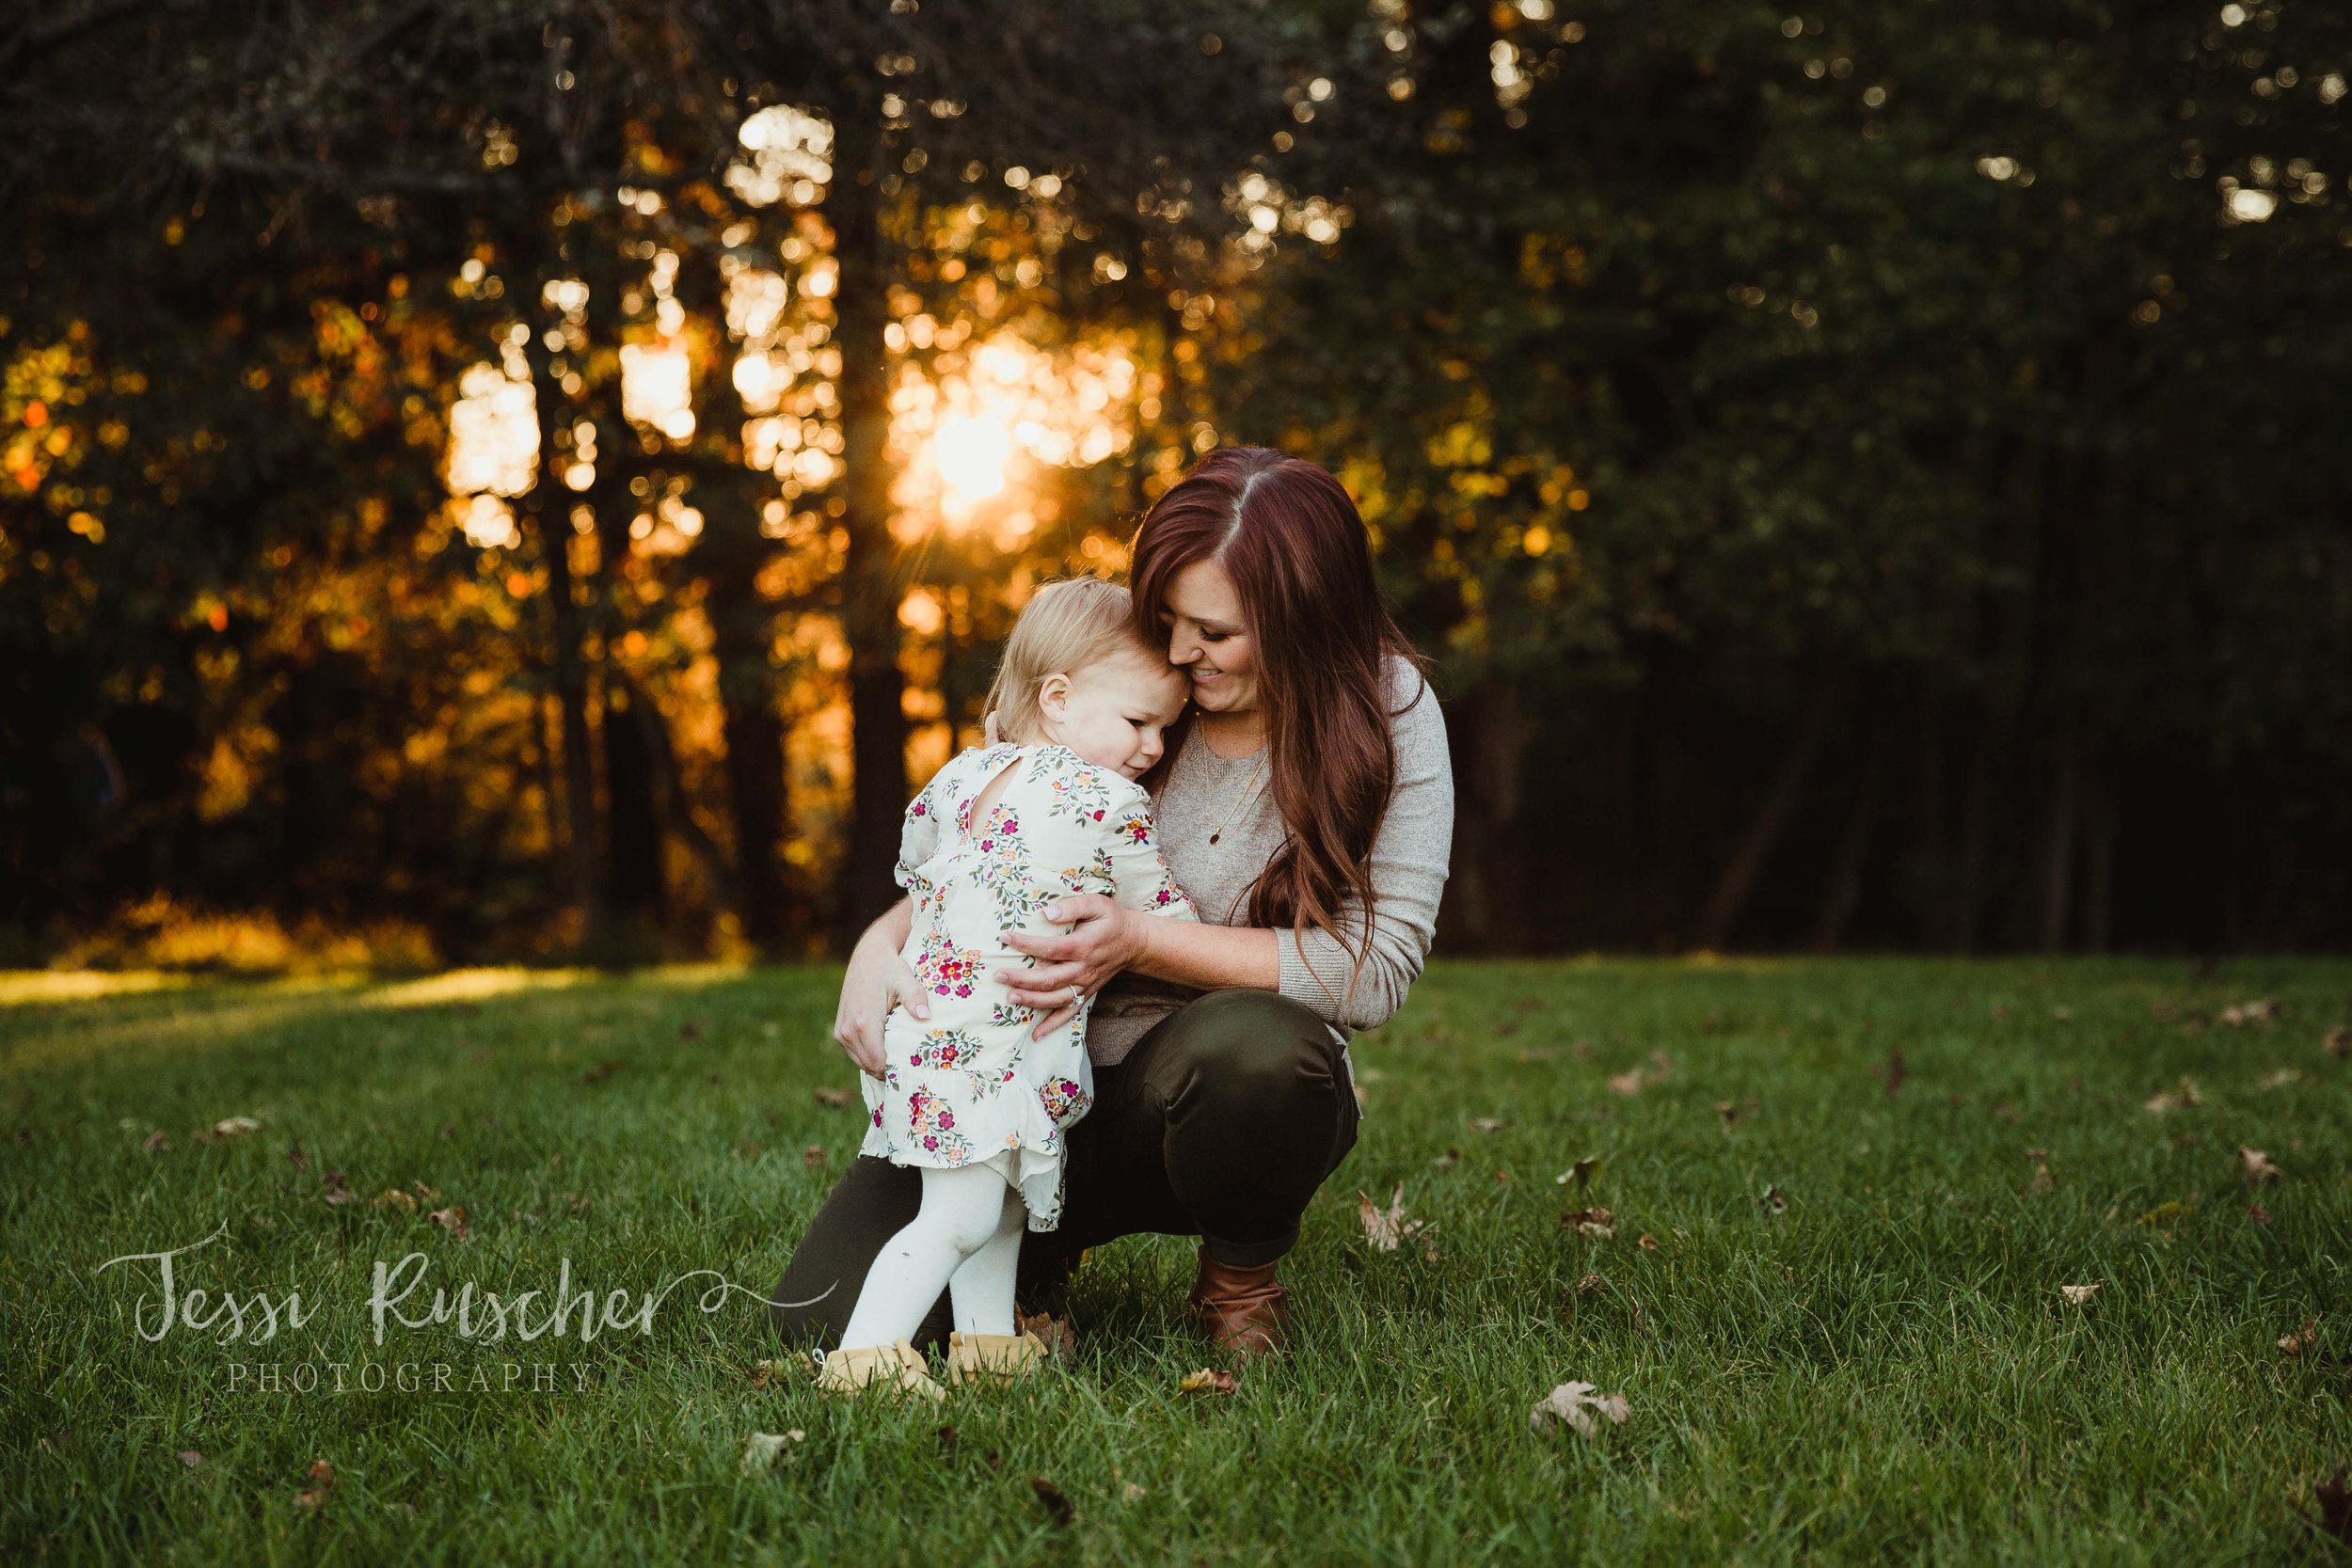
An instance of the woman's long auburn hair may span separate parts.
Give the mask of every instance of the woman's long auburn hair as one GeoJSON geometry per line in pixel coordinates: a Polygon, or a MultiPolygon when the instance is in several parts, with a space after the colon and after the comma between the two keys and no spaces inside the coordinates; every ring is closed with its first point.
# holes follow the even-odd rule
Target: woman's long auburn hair
{"type": "Polygon", "coordinates": [[[1231,447],[1208,453],[1150,508],[1133,541],[1129,579],[1139,626],[1156,641],[1166,639],[1167,595],[1177,574],[1203,560],[1219,563],[1236,587],[1253,643],[1270,765],[1270,788],[1285,831],[1285,840],[1249,893],[1250,924],[1327,931],[1363,961],[1375,900],[1371,863],[1373,843],[1394,789],[1396,763],[1389,704],[1388,659],[1398,657],[1419,670],[1420,658],[1384,607],[1377,592],[1367,529],[1352,499],[1334,476],[1311,462],[1267,448],[1231,447]]]}

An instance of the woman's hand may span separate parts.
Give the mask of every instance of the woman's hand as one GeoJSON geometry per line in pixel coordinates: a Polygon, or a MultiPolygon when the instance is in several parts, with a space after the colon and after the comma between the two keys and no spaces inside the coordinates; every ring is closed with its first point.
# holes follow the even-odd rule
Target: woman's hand
{"type": "Polygon", "coordinates": [[[833,1036],[850,1060],[866,1074],[879,1078],[884,1066],[883,1029],[886,1017],[895,1006],[904,1006],[915,1019],[928,1021],[930,1012],[920,980],[898,955],[903,932],[894,941],[887,917],[868,928],[852,952],[842,984],[833,1036]]]}
{"type": "Polygon", "coordinates": [[[1007,985],[1009,1000],[1043,1013],[1032,1038],[1042,1039],[1070,1022],[1081,998],[1093,995],[1112,977],[1131,966],[1144,955],[1146,934],[1139,915],[1102,895],[1073,895],[1061,898],[1042,911],[1050,922],[1073,925],[1067,934],[1041,936],[1022,932],[1008,933],[1009,947],[1041,960],[1035,968],[998,970],[993,977],[1007,985]]]}

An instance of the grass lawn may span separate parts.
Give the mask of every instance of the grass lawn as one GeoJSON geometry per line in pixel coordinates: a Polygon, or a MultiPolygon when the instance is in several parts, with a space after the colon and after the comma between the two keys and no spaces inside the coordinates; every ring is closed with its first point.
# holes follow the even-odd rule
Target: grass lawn
{"type": "Polygon", "coordinates": [[[1440,964],[1393,1025],[1358,1043],[1366,1126],[1285,1269],[1303,1334],[1285,1363],[1247,1371],[1232,1396],[1178,1390],[1204,1357],[1179,1320],[1192,1244],[1140,1237],[1091,1253],[1075,1288],[1076,1360],[1005,1396],[957,1395],[944,1411],[820,1402],[802,1368],[777,1381],[758,1303],[681,1285],[640,1332],[472,1344],[454,1323],[372,1330],[367,1305],[376,1261],[425,1255],[411,1317],[434,1289],[551,1292],[566,1258],[573,1286],[642,1294],[701,1269],[763,1292],[861,1132],[860,1114],[818,1100],[854,1076],[826,1038],[834,978],[823,971],[668,971],[626,977],[471,973],[410,982],[154,983],[0,975],[6,1259],[0,1281],[0,1561],[857,1561],[2276,1563],[2352,1561],[2301,1520],[2317,1483],[2352,1457],[2352,1064],[2320,1043],[2352,1014],[2352,962],[1988,962],[1809,961],[1440,964]],[[174,1278],[249,1307],[244,1342],[178,1325],[156,1341],[159,1266],[107,1259],[198,1243],[174,1278]],[[1631,1419],[1591,1437],[1530,1430],[1530,1406],[1571,1378],[1626,1397],[1631,1419]],[[1410,1237],[1391,1252],[1367,1245],[1357,1200],[1402,1188],[1410,1237]],[[258,1296],[297,1292],[308,1321],[261,1344],[258,1296]],[[744,1468],[752,1433],[801,1433],[771,1466],[744,1468]],[[2275,997],[2273,1022],[2223,1022],[2223,1006],[2275,997]],[[2239,1146],[2265,1151],[2282,1177],[2249,1186],[2239,1146]],[[1562,1224],[1595,1205],[1613,1212],[1613,1236],[1562,1224]],[[2292,1356],[2278,1342],[2315,1317],[2316,1341],[2292,1356]],[[1589,1191],[1554,1180],[1597,1156],[1589,1191]]]}

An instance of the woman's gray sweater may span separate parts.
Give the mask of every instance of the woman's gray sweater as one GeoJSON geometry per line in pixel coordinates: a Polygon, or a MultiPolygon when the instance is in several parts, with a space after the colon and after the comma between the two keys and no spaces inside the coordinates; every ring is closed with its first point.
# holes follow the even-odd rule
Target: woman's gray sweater
{"type": "MultiPolygon", "coordinates": [[[[1356,954],[1326,931],[1279,929],[1279,992],[1322,1015],[1343,1042],[1355,1031],[1378,1026],[1396,1011],[1424,964],[1449,870],[1454,792],[1444,723],[1435,694],[1409,663],[1391,658],[1389,669],[1397,773],[1391,800],[1375,837],[1371,868],[1375,893],[1369,944],[1359,968],[1356,954]]],[[[1284,832],[1259,753],[1219,758],[1195,726],[1170,766],[1155,800],[1157,836],[1171,870],[1206,922],[1247,926],[1249,890],[1283,842],[1284,832]]],[[[1124,974],[1105,986],[1089,1010],[1088,1044],[1092,1060],[1104,1067],[1118,1063],[1158,1020],[1201,992],[1196,989],[1124,974]]],[[[1351,905],[1349,929],[1360,930],[1361,911],[1351,905]]]]}

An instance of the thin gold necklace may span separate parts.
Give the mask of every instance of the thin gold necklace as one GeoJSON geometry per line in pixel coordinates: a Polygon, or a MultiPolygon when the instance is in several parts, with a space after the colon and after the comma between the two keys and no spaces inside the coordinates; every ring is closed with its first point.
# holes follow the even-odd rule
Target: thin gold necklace
{"type": "Polygon", "coordinates": [[[1232,823],[1241,808],[1251,799],[1260,772],[1263,769],[1270,747],[1262,746],[1257,762],[1235,800],[1216,828],[1210,835],[1207,842],[1213,846],[1219,842],[1223,832],[1232,823]]]}

